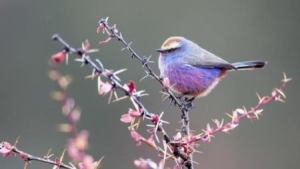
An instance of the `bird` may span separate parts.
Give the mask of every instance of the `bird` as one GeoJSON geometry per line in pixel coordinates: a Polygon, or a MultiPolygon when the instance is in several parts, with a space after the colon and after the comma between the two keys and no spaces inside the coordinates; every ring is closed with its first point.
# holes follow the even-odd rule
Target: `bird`
{"type": "Polygon", "coordinates": [[[187,96],[191,98],[190,101],[191,101],[197,98],[203,97],[210,93],[213,88],[218,84],[220,80],[224,78],[227,74],[227,72],[242,70],[251,70],[264,68],[268,61],[258,60],[246,61],[230,63],[218,56],[204,49],[194,42],[186,38],[179,36],[173,36],[166,39],[160,48],[156,50],[159,54],[158,63],[160,74],[160,78],[167,81],[171,90],[176,93],[180,96],[187,96]]]}

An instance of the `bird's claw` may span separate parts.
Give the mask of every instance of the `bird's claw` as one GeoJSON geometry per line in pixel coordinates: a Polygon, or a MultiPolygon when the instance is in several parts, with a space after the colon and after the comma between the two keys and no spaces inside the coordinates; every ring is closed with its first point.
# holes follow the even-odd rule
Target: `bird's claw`
{"type": "Polygon", "coordinates": [[[182,104],[181,108],[186,111],[188,111],[194,108],[195,108],[193,104],[193,102],[195,98],[196,97],[190,98],[185,97],[183,101],[182,100],[182,104]]]}
{"type": "Polygon", "coordinates": [[[177,94],[173,96],[176,98],[171,97],[170,101],[170,105],[169,103],[170,107],[172,105],[176,106],[177,104],[180,108],[181,107],[182,110],[187,111],[191,110],[191,109],[195,108],[193,104],[193,102],[195,98],[195,97],[190,98],[186,97],[183,97],[186,95],[182,94],[177,94]],[[175,101],[177,100],[180,102],[175,101]]]}
{"type": "Polygon", "coordinates": [[[173,106],[179,105],[180,106],[179,102],[180,103],[184,101],[182,99],[184,95],[180,94],[173,94],[172,92],[172,95],[169,95],[170,101],[169,106],[175,105],[173,106]]]}

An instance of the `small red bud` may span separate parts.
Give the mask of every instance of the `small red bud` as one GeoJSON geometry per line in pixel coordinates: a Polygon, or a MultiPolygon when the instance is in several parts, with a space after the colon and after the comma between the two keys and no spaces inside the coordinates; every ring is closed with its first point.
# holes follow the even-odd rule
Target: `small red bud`
{"type": "Polygon", "coordinates": [[[20,156],[22,159],[27,160],[28,158],[28,157],[25,153],[21,152],[20,151],[20,156]]]}
{"type": "Polygon", "coordinates": [[[67,53],[66,50],[63,50],[59,52],[53,55],[52,55],[51,59],[56,62],[59,63],[63,62],[65,57],[67,53]]]}

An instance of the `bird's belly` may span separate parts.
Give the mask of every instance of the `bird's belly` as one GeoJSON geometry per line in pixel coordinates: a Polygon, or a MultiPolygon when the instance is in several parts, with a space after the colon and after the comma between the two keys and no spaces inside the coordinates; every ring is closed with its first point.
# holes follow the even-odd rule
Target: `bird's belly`
{"type": "Polygon", "coordinates": [[[179,67],[173,66],[175,67],[169,67],[169,69],[165,72],[167,77],[169,78],[171,89],[180,94],[188,95],[196,97],[199,97],[204,96],[209,93],[211,89],[215,87],[219,80],[221,78],[225,75],[226,71],[218,68],[204,68],[189,66],[185,66],[179,67]]]}

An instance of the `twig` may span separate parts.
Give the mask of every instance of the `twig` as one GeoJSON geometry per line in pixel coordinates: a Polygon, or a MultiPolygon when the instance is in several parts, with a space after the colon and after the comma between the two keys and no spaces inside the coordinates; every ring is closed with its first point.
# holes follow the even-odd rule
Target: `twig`
{"type": "MultiPolygon", "coordinates": [[[[63,44],[63,49],[61,50],[65,52],[65,54],[70,54],[74,53],[78,55],[79,59],[76,60],[80,62],[84,65],[89,65],[92,69],[92,73],[91,77],[93,78],[101,76],[99,75],[106,77],[109,81],[112,86],[112,87],[109,91],[111,92],[116,90],[120,90],[124,92],[125,96],[127,96],[132,99],[133,104],[138,106],[138,110],[141,110],[141,116],[145,118],[150,120],[156,127],[157,131],[158,131],[162,134],[165,141],[169,146],[174,146],[174,144],[169,144],[171,143],[171,139],[166,132],[162,125],[162,122],[159,120],[157,120],[157,116],[152,114],[148,111],[140,100],[140,97],[143,96],[142,92],[135,92],[135,87],[133,90],[128,89],[128,85],[124,85],[120,84],[119,79],[117,76],[117,72],[121,72],[120,71],[112,72],[111,70],[105,69],[103,65],[100,60],[97,59],[95,63],[87,54],[86,56],[86,51],[82,48],[76,49],[72,47],[58,35],[56,34],[51,38],[58,41],[63,44]]],[[[173,154],[177,157],[181,157],[184,162],[185,166],[186,166],[190,169],[190,163],[189,159],[191,159],[183,152],[176,152],[176,150],[174,150],[173,154]]]]}

